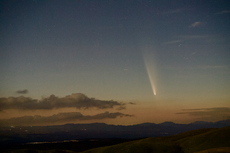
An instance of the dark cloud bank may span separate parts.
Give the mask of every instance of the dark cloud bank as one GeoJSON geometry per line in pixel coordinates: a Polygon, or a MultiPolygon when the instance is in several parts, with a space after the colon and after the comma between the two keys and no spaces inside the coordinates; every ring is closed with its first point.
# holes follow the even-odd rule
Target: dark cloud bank
{"type": "Polygon", "coordinates": [[[217,118],[230,119],[230,108],[228,107],[216,107],[212,108],[208,108],[192,109],[185,109],[181,112],[175,114],[188,115],[200,118],[217,118]]]}
{"type": "Polygon", "coordinates": [[[106,112],[90,116],[91,115],[83,115],[79,112],[70,112],[66,113],[61,113],[55,114],[51,116],[44,117],[39,115],[31,116],[26,116],[18,117],[7,119],[1,119],[0,121],[0,125],[5,126],[12,125],[16,126],[35,125],[51,123],[58,123],[63,122],[68,123],[76,121],[91,120],[109,119],[113,119],[119,117],[132,117],[133,115],[124,114],[119,112],[112,113],[106,112]]]}
{"type": "MultiPolygon", "coordinates": [[[[83,94],[79,93],[74,93],[61,98],[54,95],[51,95],[50,97],[42,99],[42,100],[33,99],[29,97],[19,96],[21,97],[16,97],[0,98],[0,111],[9,109],[28,110],[39,110],[43,109],[44,110],[48,110],[62,108],[67,108],[74,107],[78,109],[86,109],[93,108],[104,109],[117,107],[117,109],[125,109],[125,103],[115,101],[111,100],[107,101],[108,100],[99,100],[94,98],[90,98],[83,94]]],[[[24,92],[26,91],[22,91],[20,92],[24,92]]]]}

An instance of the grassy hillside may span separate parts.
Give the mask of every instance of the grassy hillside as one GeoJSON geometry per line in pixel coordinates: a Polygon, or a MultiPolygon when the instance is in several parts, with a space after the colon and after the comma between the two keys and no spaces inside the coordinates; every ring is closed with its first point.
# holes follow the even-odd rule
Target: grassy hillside
{"type": "Polygon", "coordinates": [[[203,129],[191,131],[176,135],[167,137],[150,138],[139,140],[124,143],[116,145],[98,148],[82,152],[85,153],[115,153],[119,152],[126,153],[156,153],[154,152],[161,153],[184,153],[189,153],[196,152],[213,148],[217,148],[222,147],[230,147],[230,127],[224,127],[226,128],[214,129],[203,129]]]}
{"type": "Polygon", "coordinates": [[[150,153],[154,152],[161,153],[180,153],[181,151],[181,149],[177,144],[169,142],[159,142],[155,140],[145,139],[144,140],[140,140],[132,142],[124,143],[117,145],[116,145],[105,147],[98,148],[83,152],[86,153],[113,153],[117,152],[126,153],[150,153]]]}
{"type": "Polygon", "coordinates": [[[202,134],[197,135],[190,137],[184,138],[177,141],[183,149],[182,150],[187,153],[213,148],[226,147],[230,147],[230,127],[224,127],[226,128],[214,129],[209,131],[202,134]]]}
{"type": "Polygon", "coordinates": [[[201,151],[197,152],[194,153],[230,153],[230,147],[221,147],[219,148],[214,148],[201,151]]]}

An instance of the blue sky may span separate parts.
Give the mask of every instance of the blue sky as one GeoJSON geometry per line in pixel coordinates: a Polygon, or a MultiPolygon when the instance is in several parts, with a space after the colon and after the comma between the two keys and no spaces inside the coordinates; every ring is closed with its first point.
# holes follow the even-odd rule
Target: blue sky
{"type": "MultiPolygon", "coordinates": [[[[132,109],[148,107],[172,113],[179,112],[183,109],[204,108],[229,107],[230,75],[230,28],[230,15],[229,4],[228,0],[212,1],[136,1],[33,1],[1,1],[0,46],[0,98],[25,96],[39,101],[52,95],[62,98],[73,93],[82,93],[87,96],[102,100],[112,100],[126,103],[135,102],[135,106],[127,105],[127,109],[121,111],[125,113],[132,109]],[[151,72],[154,84],[150,83],[150,78],[147,71],[146,62],[151,72]],[[156,91],[156,96],[152,92],[153,84],[156,91]],[[19,92],[25,89],[29,92],[19,92]]],[[[158,122],[174,119],[168,118],[160,119],[156,117],[135,121],[129,124],[145,121],[158,122]]],[[[18,116],[15,109],[6,109],[2,119],[10,114],[14,117],[18,116]]],[[[129,111],[138,117],[144,115],[129,111]]],[[[115,119],[114,123],[119,123],[119,119],[115,119]]],[[[95,113],[100,110],[90,110],[95,113]]],[[[182,122],[182,118],[177,120],[182,122]]]]}

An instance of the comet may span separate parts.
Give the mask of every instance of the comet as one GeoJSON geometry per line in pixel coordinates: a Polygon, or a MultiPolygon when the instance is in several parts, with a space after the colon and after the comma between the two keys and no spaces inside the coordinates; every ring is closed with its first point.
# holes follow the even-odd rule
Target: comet
{"type": "Polygon", "coordinates": [[[152,90],[154,96],[156,96],[156,80],[155,82],[156,78],[156,74],[154,61],[149,54],[144,54],[144,59],[145,65],[148,75],[152,90]]]}
{"type": "Polygon", "coordinates": [[[150,67],[146,64],[146,67],[149,79],[151,84],[152,90],[154,95],[156,95],[156,88],[155,87],[153,78],[150,67]]]}

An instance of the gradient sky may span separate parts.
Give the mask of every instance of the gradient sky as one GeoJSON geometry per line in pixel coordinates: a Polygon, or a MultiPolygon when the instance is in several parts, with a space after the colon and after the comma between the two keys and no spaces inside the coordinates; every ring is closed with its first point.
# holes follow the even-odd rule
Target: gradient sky
{"type": "Polygon", "coordinates": [[[215,121],[230,118],[230,0],[185,0],[176,0],[172,1],[166,0],[147,1],[129,0],[125,1],[99,0],[79,0],[73,1],[51,0],[47,1],[31,0],[20,1],[16,0],[1,0],[0,5],[0,114],[0,124],[6,125],[11,124],[18,124],[15,120],[24,120],[26,125],[35,124],[38,119],[38,125],[74,123],[104,122],[111,124],[134,124],[146,122],[160,123],[166,121],[172,121],[180,123],[189,123],[196,120],[215,121]],[[26,121],[25,116],[32,118],[35,122],[26,121]]]}

